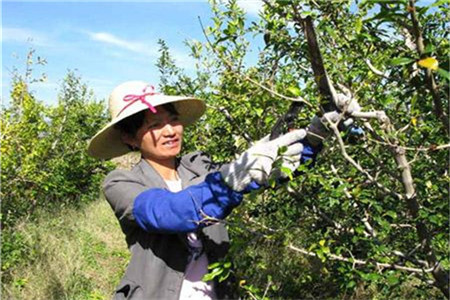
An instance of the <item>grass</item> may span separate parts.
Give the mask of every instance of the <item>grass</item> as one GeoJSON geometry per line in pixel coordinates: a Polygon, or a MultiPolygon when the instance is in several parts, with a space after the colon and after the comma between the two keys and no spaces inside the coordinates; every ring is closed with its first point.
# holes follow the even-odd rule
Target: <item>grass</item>
{"type": "Polygon", "coordinates": [[[124,238],[117,221],[110,207],[104,199],[99,199],[79,211],[72,209],[65,209],[56,215],[41,215],[36,222],[24,223],[17,227],[14,234],[21,237],[26,245],[30,245],[29,258],[19,265],[11,270],[8,281],[2,283],[2,299],[46,299],[66,299],[70,300],[83,299],[110,299],[115,287],[119,281],[129,260],[129,254],[124,238]]]}

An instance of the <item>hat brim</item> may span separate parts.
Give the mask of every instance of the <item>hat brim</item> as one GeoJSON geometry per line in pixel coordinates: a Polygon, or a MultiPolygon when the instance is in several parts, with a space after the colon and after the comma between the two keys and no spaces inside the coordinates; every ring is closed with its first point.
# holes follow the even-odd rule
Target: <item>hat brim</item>
{"type": "MultiPolygon", "coordinates": [[[[90,140],[87,151],[89,155],[103,159],[109,159],[123,155],[131,151],[129,147],[122,142],[120,131],[113,126],[124,119],[144,110],[149,109],[149,107],[141,103],[136,103],[127,108],[127,113],[114,119],[105,126],[90,140]]],[[[163,97],[155,107],[157,111],[159,105],[160,106],[168,103],[172,103],[179,115],[180,122],[185,126],[189,126],[198,120],[203,114],[206,108],[204,101],[195,98],[175,96],[169,96],[163,95],[163,97]]]]}

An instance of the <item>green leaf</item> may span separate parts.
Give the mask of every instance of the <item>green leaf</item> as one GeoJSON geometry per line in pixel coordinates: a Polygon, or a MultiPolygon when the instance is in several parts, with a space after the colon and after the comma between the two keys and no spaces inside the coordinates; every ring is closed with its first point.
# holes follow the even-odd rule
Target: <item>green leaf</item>
{"type": "Polygon", "coordinates": [[[386,279],[388,283],[388,284],[393,285],[397,284],[399,282],[399,278],[396,275],[392,274],[393,275],[389,275],[386,279]]]}
{"type": "Polygon", "coordinates": [[[361,32],[362,26],[362,20],[361,18],[357,18],[355,24],[355,29],[356,33],[360,34],[359,33],[361,32]]]}
{"type": "Polygon", "coordinates": [[[445,79],[449,81],[450,81],[450,73],[447,71],[441,68],[438,68],[437,71],[438,74],[445,79]]]}
{"type": "Polygon", "coordinates": [[[376,281],[380,279],[381,277],[382,276],[376,273],[368,273],[370,274],[365,274],[364,277],[365,280],[374,281],[376,281]]]}
{"type": "Polygon", "coordinates": [[[292,86],[288,88],[287,89],[288,93],[293,96],[297,97],[300,96],[301,92],[301,91],[298,87],[292,86]]]}
{"type": "Polygon", "coordinates": [[[262,108],[256,108],[255,111],[258,117],[261,117],[264,111],[262,108]]]}
{"type": "Polygon", "coordinates": [[[401,58],[397,58],[391,59],[388,63],[389,65],[394,66],[406,65],[411,63],[415,61],[414,59],[406,57],[399,57],[401,58]]]}
{"type": "Polygon", "coordinates": [[[402,3],[400,4],[405,4],[408,2],[405,0],[368,0],[364,3],[379,4],[397,4],[402,3]]]}
{"type": "Polygon", "coordinates": [[[394,219],[398,218],[397,217],[397,213],[393,211],[389,210],[391,211],[388,211],[384,214],[388,216],[389,216],[394,219]]]}
{"type": "Polygon", "coordinates": [[[314,12],[310,11],[301,11],[301,15],[303,19],[304,18],[308,16],[314,15],[314,12]]]}
{"type": "Polygon", "coordinates": [[[215,262],[215,263],[208,265],[208,269],[211,270],[216,268],[220,266],[221,263],[219,262],[215,262]]]}
{"type": "Polygon", "coordinates": [[[228,278],[230,274],[230,272],[225,272],[225,273],[220,275],[218,279],[219,284],[221,282],[222,282],[228,278]]]}
{"type": "Polygon", "coordinates": [[[448,4],[450,4],[450,0],[439,0],[434,3],[430,5],[430,7],[434,7],[443,5],[448,4]]]}
{"type": "Polygon", "coordinates": [[[286,175],[287,175],[292,181],[293,177],[292,175],[293,171],[287,167],[282,166],[281,168],[280,166],[280,171],[286,175]]]}
{"type": "Polygon", "coordinates": [[[428,43],[425,48],[424,52],[428,54],[434,51],[435,49],[434,45],[430,43],[428,43]]]}
{"type": "Polygon", "coordinates": [[[205,274],[202,278],[202,282],[203,281],[205,282],[210,281],[214,279],[214,276],[210,273],[205,274]]]}

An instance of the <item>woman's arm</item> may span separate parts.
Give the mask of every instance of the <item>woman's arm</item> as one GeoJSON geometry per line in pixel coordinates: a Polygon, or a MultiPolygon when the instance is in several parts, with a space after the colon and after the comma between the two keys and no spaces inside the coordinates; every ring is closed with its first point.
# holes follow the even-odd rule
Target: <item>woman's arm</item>
{"type": "Polygon", "coordinates": [[[206,217],[218,219],[223,219],[228,216],[232,209],[241,203],[244,194],[260,186],[252,182],[243,192],[237,192],[228,187],[223,180],[220,172],[208,174],[203,182],[186,188],[179,192],[175,193],[159,188],[146,189],[143,185],[132,180],[132,175],[126,171],[115,171],[105,180],[104,192],[107,199],[121,223],[129,225],[137,225],[147,231],[172,233],[193,231],[206,225],[204,221],[206,217]]]}
{"type": "MultiPolygon", "coordinates": [[[[190,232],[206,225],[206,218],[223,219],[229,215],[233,208],[240,204],[246,191],[241,192],[237,192],[228,187],[224,182],[219,171],[207,175],[202,183],[188,187],[177,193],[173,193],[164,189],[150,189],[142,193],[135,199],[133,213],[138,224],[143,228],[148,231],[179,232],[190,232]]],[[[255,189],[260,186],[254,186],[255,189]]]]}
{"type": "MultiPolygon", "coordinates": [[[[233,208],[240,204],[244,194],[252,190],[259,189],[261,185],[252,180],[242,189],[234,190],[231,185],[225,183],[222,172],[215,172],[207,175],[203,182],[186,188],[179,192],[175,193],[159,188],[147,188],[136,180],[130,171],[117,170],[112,172],[105,181],[104,188],[105,195],[122,225],[137,225],[147,231],[152,232],[164,232],[173,233],[194,231],[201,227],[206,226],[205,218],[223,219],[229,215],[233,208]]],[[[303,140],[304,144],[301,161],[305,162],[315,158],[320,148],[311,146],[303,140]]]]}

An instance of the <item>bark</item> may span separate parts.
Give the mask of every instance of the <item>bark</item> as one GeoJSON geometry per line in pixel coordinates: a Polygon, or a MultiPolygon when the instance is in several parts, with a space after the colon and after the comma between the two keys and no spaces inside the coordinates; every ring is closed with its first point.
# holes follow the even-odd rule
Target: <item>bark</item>
{"type": "Polygon", "coordinates": [[[398,146],[394,149],[395,159],[400,170],[401,171],[402,181],[405,191],[407,205],[412,218],[416,220],[416,229],[419,240],[424,246],[425,253],[427,262],[428,262],[429,266],[433,267],[432,274],[435,280],[435,285],[444,293],[447,298],[449,298],[449,279],[448,272],[442,268],[432,248],[431,241],[432,237],[429,232],[425,223],[417,219],[420,207],[417,200],[410,167],[405,154],[405,148],[398,146]]]}

